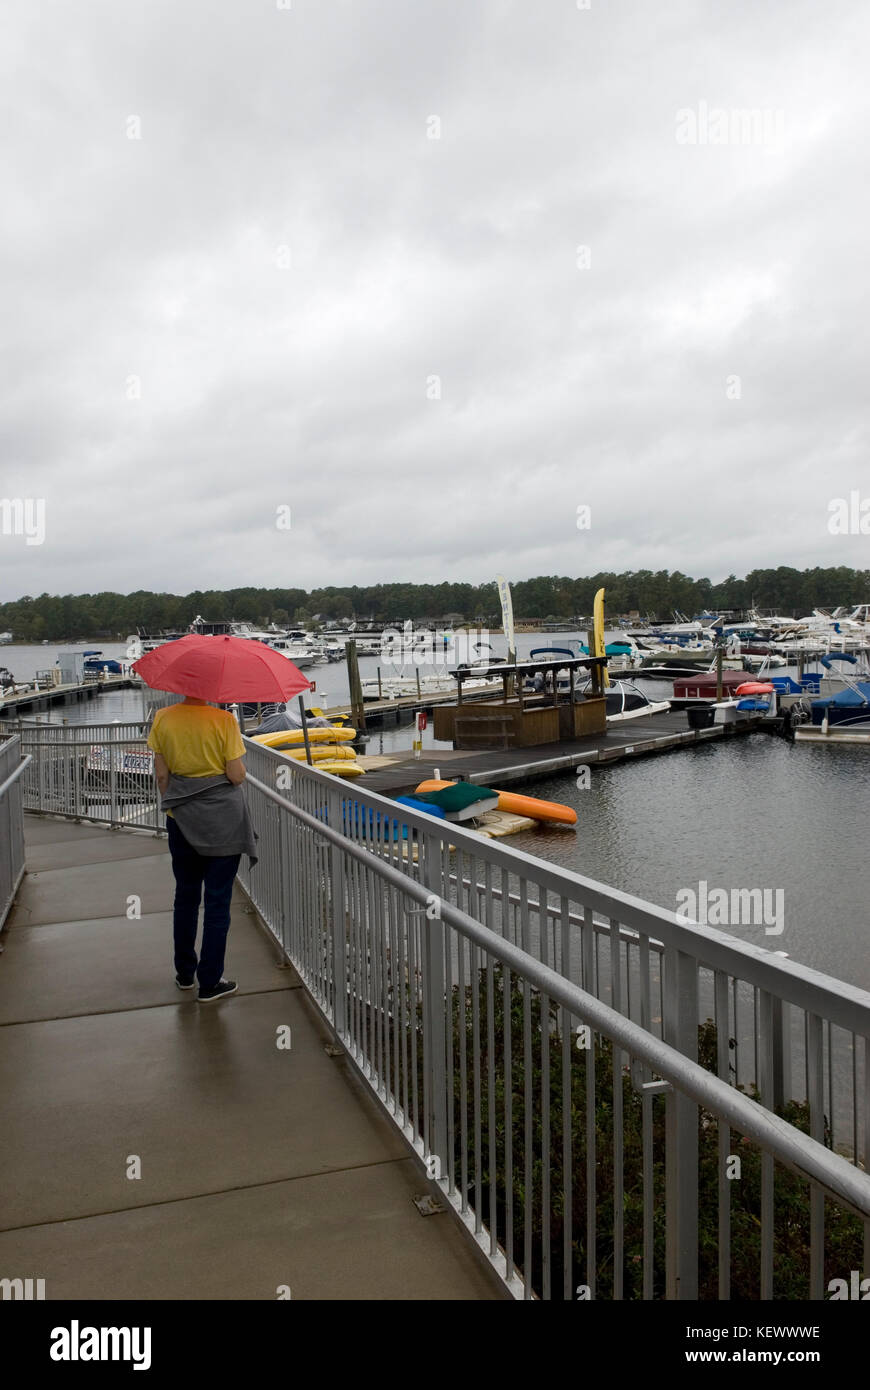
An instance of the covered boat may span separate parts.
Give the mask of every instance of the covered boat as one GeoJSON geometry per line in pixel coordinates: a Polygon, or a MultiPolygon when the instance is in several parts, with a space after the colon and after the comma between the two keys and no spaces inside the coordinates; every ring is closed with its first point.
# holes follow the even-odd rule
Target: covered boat
{"type": "MultiPolygon", "coordinates": [[[[717,673],[706,671],[695,675],[685,675],[674,680],[674,701],[684,703],[697,701],[712,702],[716,700],[717,692],[717,673]]],[[[735,695],[738,687],[745,683],[755,681],[751,672],[743,671],[723,670],[721,677],[723,694],[731,697],[735,695]]]]}
{"type": "Polygon", "coordinates": [[[795,739],[801,741],[821,741],[870,742],[870,681],[854,681],[849,687],[828,697],[812,700],[810,707],[810,721],[795,728],[795,739]]]}

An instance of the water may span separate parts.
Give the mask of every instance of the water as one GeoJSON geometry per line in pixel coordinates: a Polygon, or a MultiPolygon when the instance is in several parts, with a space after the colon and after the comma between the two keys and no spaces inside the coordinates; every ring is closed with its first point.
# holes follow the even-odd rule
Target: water
{"type": "Polygon", "coordinates": [[[572,774],[534,782],[530,794],[572,805],[579,815],[575,831],[543,828],[511,837],[510,845],[671,910],[678,910],[677,893],[704,880],[713,887],[782,889],[783,933],[769,935],[762,926],[727,926],[720,929],[768,950],[786,951],[791,959],[870,990],[870,917],[868,913],[867,812],[870,801],[870,749],[797,744],[761,731],[593,771],[589,790],[579,790],[572,774]]]}
{"type": "MultiPolygon", "coordinates": [[[[867,812],[870,801],[870,748],[798,745],[765,733],[754,733],[592,771],[590,789],[579,790],[573,774],[558,775],[529,785],[530,794],[572,805],[579,813],[576,831],[543,827],[510,838],[509,845],[674,911],[679,890],[707,881],[708,887],[782,889],[785,927],[781,935],[766,934],[763,926],[725,927],[733,935],[870,990],[870,925],[868,921],[867,812]]],[[[54,709],[45,721],[77,723],[142,718],[141,691],[116,691],[87,704],[54,709]]],[[[57,648],[6,646],[0,657],[20,680],[55,662],[57,648]]],[[[310,669],[318,691],[312,702],[336,705],[348,702],[346,665],[342,663],[310,669]]],[[[409,726],[371,733],[367,752],[410,750],[413,732],[409,726]]],[[[521,656],[539,645],[559,644],[559,634],[525,634],[517,642],[521,656]]],[[[97,643],[107,657],[124,657],[125,644],[97,643]]],[[[360,660],[362,676],[374,675],[379,662],[375,657],[360,660]]],[[[642,686],[653,700],[669,686],[646,681],[642,686]]],[[[423,742],[429,749],[448,746],[434,744],[430,723],[423,742]]],[[[504,638],[491,638],[495,654],[504,654],[504,638]]]]}

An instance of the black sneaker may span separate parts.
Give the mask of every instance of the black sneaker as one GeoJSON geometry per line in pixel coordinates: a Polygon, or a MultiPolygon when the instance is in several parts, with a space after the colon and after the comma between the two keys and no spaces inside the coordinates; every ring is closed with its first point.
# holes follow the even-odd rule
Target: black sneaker
{"type": "Polygon", "coordinates": [[[237,982],[222,979],[216,985],[204,992],[201,987],[197,998],[199,1002],[213,1002],[235,992],[238,987],[237,982]]]}
{"type": "Polygon", "coordinates": [[[176,975],[175,980],[177,987],[182,990],[188,990],[193,989],[196,982],[194,977],[188,981],[184,980],[178,975],[176,975]]]}

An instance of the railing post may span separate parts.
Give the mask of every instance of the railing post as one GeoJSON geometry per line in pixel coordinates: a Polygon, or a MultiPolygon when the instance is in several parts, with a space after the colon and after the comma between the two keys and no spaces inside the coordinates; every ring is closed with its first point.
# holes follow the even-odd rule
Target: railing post
{"type": "Polygon", "coordinates": [[[448,1169],[447,1138],[446,1019],[449,1002],[445,997],[446,984],[444,951],[445,931],[440,915],[429,918],[428,910],[423,922],[423,1052],[425,1075],[429,1079],[428,1133],[424,1130],[427,1158],[433,1154],[438,1160],[433,1176],[437,1178],[448,1169]]]}
{"type": "Polygon", "coordinates": [[[791,1044],[789,1006],[786,1001],[771,996],[772,1024],[772,1108],[782,1107],[791,1099],[790,1050],[791,1044]]]}
{"type": "MultiPolygon", "coordinates": [[[[698,1106],[689,1098],[672,1089],[666,1097],[666,1295],[668,1299],[696,1300],[698,1296],[698,1106]]],[[[697,960],[672,948],[666,954],[665,1041],[693,1061],[697,1061],[698,1012],[698,987],[697,960]]]]}
{"type": "Polygon", "coordinates": [[[110,737],[108,743],[109,762],[110,824],[114,825],[118,822],[117,805],[117,782],[115,758],[116,747],[120,752],[118,744],[110,737]]]}
{"type": "MultiPolygon", "coordinates": [[[[344,857],[339,846],[332,844],[329,854],[330,871],[331,947],[331,979],[333,1026],[338,1037],[346,1037],[348,1029],[347,926],[346,922],[344,857]]],[[[340,833],[342,822],[342,796],[339,792],[330,790],[327,799],[328,826],[340,833]]]]}

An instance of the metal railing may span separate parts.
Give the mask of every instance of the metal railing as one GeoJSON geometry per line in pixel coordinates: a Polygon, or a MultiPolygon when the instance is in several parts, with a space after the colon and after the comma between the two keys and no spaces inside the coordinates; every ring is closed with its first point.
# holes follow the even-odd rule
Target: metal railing
{"type": "Polygon", "coordinates": [[[20,781],[24,810],[125,827],[155,830],[164,829],[151,751],[147,748],[144,723],[98,723],[75,725],[20,723],[0,725],[0,732],[15,732],[23,753],[31,759],[20,781]]]}
{"type": "Polygon", "coordinates": [[[22,757],[21,739],[13,735],[0,744],[0,929],[2,929],[25,871],[25,854],[23,824],[22,777],[29,767],[29,757],[22,757]]]}
{"type": "Polygon", "coordinates": [[[159,710],[181,702],[184,697],[178,693],[154,690],[143,684],[140,688],[142,698],[143,718],[150,723],[153,719],[153,715],[159,710]]]}
{"type": "Polygon", "coordinates": [[[260,838],[260,863],[241,875],[249,895],[360,1070],[507,1283],[519,1296],[572,1297],[576,1288],[604,1297],[823,1297],[827,1278],[849,1276],[835,1261],[867,1268],[870,1240],[870,1046],[870,995],[712,929],[681,925],[672,913],[368,793],[247,740],[247,794],[260,838]],[[777,1239],[797,1243],[799,1227],[807,1258],[774,1263],[777,1239]]]}
{"type": "MultiPolygon", "coordinates": [[[[363,790],[246,740],[247,794],[259,836],[259,864],[240,875],[248,894],[356,1064],[511,1291],[525,1297],[680,1297],[823,1297],[826,1281],[870,1264],[870,995],[710,928],[681,925],[674,914],[363,790]]],[[[120,825],[161,829],[157,790],[142,723],[23,727],[0,750],[19,767],[0,779],[27,809],[120,825]]]]}

